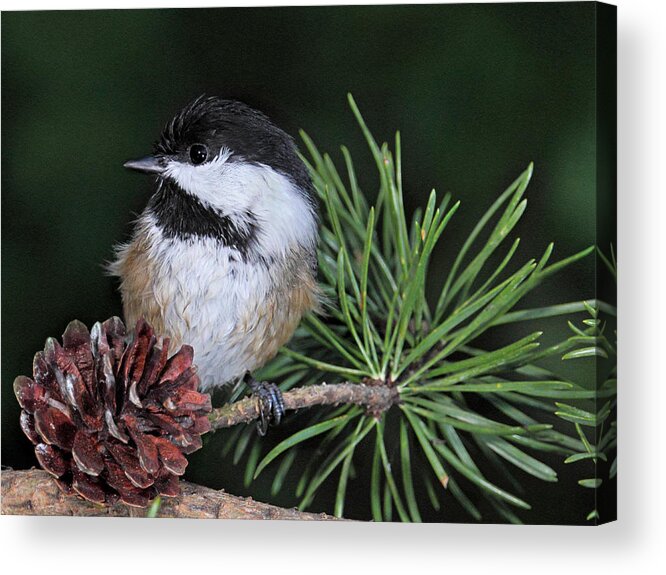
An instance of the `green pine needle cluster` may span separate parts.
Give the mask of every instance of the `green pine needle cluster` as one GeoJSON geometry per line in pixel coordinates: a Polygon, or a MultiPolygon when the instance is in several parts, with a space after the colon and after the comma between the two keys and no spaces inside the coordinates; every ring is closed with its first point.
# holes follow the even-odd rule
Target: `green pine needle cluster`
{"type": "Polygon", "coordinates": [[[280,383],[284,391],[293,386],[346,381],[396,387],[400,400],[379,418],[354,405],[316,409],[296,416],[302,424],[299,430],[265,454],[252,429],[234,431],[229,444],[236,461],[245,458],[247,483],[270,467],[274,494],[294,483],[301,510],[310,507],[324,482],[338,482],[333,512],[342,517],[352,480],[365,491],[372,520],[420,521],[425,505],[437,509],[451,496],[476,520],[483,519],[477,502],[483,497],[504,521],[520,522],[516,510],[530,510],[529,500],[523,495],[518,474],[523,472],[546,482],[557,482],[557,472],[542,460],[542,454],[558,453],[567,458],[600,457],[601,446],[593,448],[582,433],[566,433],[553,427],[558,417],[585,426],[572,402],[591,395],[587,389],[544,368],[542,360],[597,353],[602,341],[593,333],[576,329],[572,336],[550,346],[541,345],[542,332],[532,329],[536,320],[599,309],[596,302],[577,302],[513,312],[526,295],[557,272],[592,253],[593,247],[552,263],[553,244],[537,259],[514,263],[519,238],[510,239],[528,204],[524,196],[532,173],[531,165],[500,195],[476,224],[447,273],[432,267],[430,258],[446,236],[446,230],[460,206],[447,195],[440,199],[433,189],[425,206],[408,218],[403,202],[400,134],[396,134],[393,148],[375,141],[351,95],[348,100],[375,162],[379,187],[373,206],[360,188],[350,153],[342,146],[343,170],[339,171],[330,156],[321,153],[307,134],[302,134],[309,155],[307,162],[323,206],[319,260],[322,287],[329,301],[325,315],[309,315],[288,347],[260,376],[280,383]],[[522,336],[501,347],[483,350],[477,342],[489,329],[508,323],[524,327],[522,336]],[[298,482],[286,480],[298,465],[298,482]],[[436,293],[426,288],[433,283],[440,285],[436,293]]]}
{"type": "MultiPolygon", "coordinates": [[[[576,433],[585,448],[565,458],[564,464],[592,462],[591,476],[577,481],[583,488],[598,489],[603,483],[601,467],[606,467],[607,480],[613,480],[617,474],[617,350],[606,335],[609,320],[602,318],[602,314],[614,319],[617,311],[611,306],[600,302],[596,305],[585,305],[590,316],[582,322],[585,327],[578,327],[569,321],[569,326],[575,339],[584,346],[564,355],[563,360],[573,360],[590,357],[600,358],[599,367],[605,367],[604,371],[597,369],[598,386],[593,390],[579,393],[571,398],[587,401],[588,406],[575,405],[557,402],[556,416],[574,425],[576,433]]],[[[606,266],[615,280],[617,279],[617,264],[613,248],[611,245],[611,258],[606,257],[601,250],[597,250],[601,260],[606,266]]],[[[587,516],[588,521],[602,519],[599,509],[595,507],[587,516]]]]}

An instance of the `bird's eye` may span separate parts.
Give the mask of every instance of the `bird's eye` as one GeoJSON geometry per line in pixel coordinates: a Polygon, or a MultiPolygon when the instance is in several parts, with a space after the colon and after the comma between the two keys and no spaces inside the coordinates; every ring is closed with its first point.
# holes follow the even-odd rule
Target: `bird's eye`
{"type": "Polygon", "coordinates": [[[201,164],[207,160],[208,154],[208,150],[206,146],[202,144],[193,144],[190,148],[190,157],[192,164],[197,165],[201,164]]]}

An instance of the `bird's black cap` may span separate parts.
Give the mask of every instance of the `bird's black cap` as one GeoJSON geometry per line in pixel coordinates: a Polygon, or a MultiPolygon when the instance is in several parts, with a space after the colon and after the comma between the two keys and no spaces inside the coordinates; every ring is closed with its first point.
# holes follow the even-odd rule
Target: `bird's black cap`
{"type": "Polygon", "coordinates": [[[186,106],[167,123],[160,137],[154,146],[154,157],[172,157],[184,162],[190,161],[190,147],[196,144],[203,144],[209,148],[214,156],[223,148],[231,150],[231,156],[228,161],[241,161],[266,165],[289,178],[304,192],[309,196],[313,196],[314,192],[307,169],[298,155],[296,146],[292,137],[272,123],[267,116],[241,102],[223,99],[213,96],[200,96],[186,106]]]}

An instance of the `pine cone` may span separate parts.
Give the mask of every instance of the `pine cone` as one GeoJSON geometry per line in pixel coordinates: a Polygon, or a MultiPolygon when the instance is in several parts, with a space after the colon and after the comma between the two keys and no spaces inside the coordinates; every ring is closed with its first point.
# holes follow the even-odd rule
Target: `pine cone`
{"type": "Polygon", "coordinates": [[[48,338],[44,351],[35,354],[32,379],[21,375],[14,381],[14,390],[22,409],[20,420],[22,429],[35,446],[35,452],[40,465],[55,477],[61,488],[68,493],[74,492],[93,502],[110,504],[118,500],[132,506],[145,507],[156,495],[175,496],[179,494],[179,476],[184,473],[188,461],[184,456],[202,447],[201,435],[211,429],[206,413],[211,410],[210,396],[196,392],[200,382],[193,364],[193,349],[186,345],[168,359],[169,339],[158,341],[151,327],[142,319],[138,322],[132,338],[127,338],[124,323],[115,317],[101,323],[95,323],[91,332],[79,321],[71,321],[63,335],[63,346],[54,338],[48,338]]]}

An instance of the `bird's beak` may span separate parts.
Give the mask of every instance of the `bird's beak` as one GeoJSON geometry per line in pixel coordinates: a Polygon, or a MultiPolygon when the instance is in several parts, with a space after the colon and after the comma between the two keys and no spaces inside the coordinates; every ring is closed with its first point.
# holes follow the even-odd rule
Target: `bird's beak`
{"type": "Polygon", "coordinates": [[[148,156],[135,160],[131,160],[124,163],[124,167],[130,169],[146,173],[160,174],[164,171],[164,167],[161,162],[160,159],[153,156],[148,156]]]}

